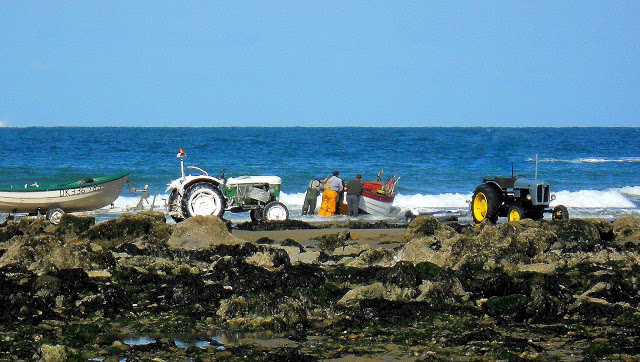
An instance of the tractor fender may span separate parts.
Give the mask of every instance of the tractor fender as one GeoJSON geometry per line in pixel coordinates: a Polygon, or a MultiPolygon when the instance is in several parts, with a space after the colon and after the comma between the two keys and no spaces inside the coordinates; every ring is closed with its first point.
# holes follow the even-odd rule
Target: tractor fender
{"type": "Polygon", "coordinates": [[[184,176],[186,177],[173,180],[168,186],[166,192],[176,189],[180,195],[184,195],[185,190],[186,190],[193,184],[197,182],[207,182],[212,184],[218,187],[224,184],[224,181],[214,177],[202,175],[194,176],[184,176]]]}
{"type": "Polygon", "coordinates": [[[498,183],[493,180],[487,180],[486,179],[485,184],[490,185],[500,192],[501,194],[503,193],[503,189],[502,188],[498,183]]]}

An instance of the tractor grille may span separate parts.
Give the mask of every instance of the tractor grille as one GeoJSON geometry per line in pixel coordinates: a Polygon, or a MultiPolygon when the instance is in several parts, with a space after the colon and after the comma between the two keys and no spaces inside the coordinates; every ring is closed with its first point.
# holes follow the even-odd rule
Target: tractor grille
{"type": "Polygon", "coordinates": [[[538,185],[537,188],[537,202],[540,203],[548,203],[550,194],[549,187],[548,185],[538,185]]]}

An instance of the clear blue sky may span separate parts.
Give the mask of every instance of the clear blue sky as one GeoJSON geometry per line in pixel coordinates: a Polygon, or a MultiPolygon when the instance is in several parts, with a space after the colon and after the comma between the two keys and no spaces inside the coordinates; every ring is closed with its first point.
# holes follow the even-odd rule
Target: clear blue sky
{"type": "Polygon", "coordinates": [[[0,1],[0,124],[12,126],[438,126],[640,126],[640,1],[392,1],[30,1],[8,0],[0,1]]]}

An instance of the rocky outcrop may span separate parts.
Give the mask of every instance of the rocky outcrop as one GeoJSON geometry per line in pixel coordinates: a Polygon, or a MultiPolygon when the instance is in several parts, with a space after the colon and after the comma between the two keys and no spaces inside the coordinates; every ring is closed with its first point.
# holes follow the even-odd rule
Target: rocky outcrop
{"type": "Polygon", "coordinates": [[[604,220],[531,221],[473,226],[446,225],[431,217],[418,217],[409,224],[400,243],[372,245],[358,242],[349,229],[328,232],[308,245],[291,239],[281,243],[266,238],[254,243],[235,238],[224,221],[212,216],[191,218],[177,225],[167,224],[162,213],[127,214],[95,225],[94,219],[66,215],[57,227],[37,218],[5,223],[0,228],[0,319],[3,329],[0,359],[165,359],[294,358],[299,359],[389,355],[393,358],[452,359],[563,359],[563,352],[586,359],[634,359],[640,356],[635,340],[639,338],[640,306],[640,219],[628,216],[612,223],[604,220]],[[256,347],[260,343],[226,343],[223,350],[215,347],[181,349],[169,336],[196,333],[205,337],[212,331],[228,329],[270,331],[287,337],[281,348],[256,347]],[[154,336],[154,342],[144,346],[128,345],[122,337],[133,332],[154,336]]]}
{"type": "Polygon", "coordinates": [[[183,222],[176,225],[167,243],[170,248],[176,249],[197,250],[206,249],[221,245],[238,245],[246,242],[237,238],[230,234],[224,222],[216,216],[208,215],[210,216],[196,216],[188,219],[183,222]]]}

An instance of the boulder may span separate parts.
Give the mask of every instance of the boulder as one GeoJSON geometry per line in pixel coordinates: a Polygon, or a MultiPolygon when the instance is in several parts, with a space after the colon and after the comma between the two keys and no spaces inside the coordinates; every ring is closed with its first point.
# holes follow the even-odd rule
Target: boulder
{"type": "Polygon", "coordinates": [[[353,260],[349,262],[346,266],[350,267],[354,267],[363,268],[372,266],[376,265],[377,266],[386,267],[393,266],[396,262],[394,258],[394,254],[393,250],[386,248],[379,248],[375,249],[369,249],[365,250],[357,257],[353,260]]]}
{"type": "Polygon", "coordinates": [[[67,360],[67,351],[65,346],[59,345],[52,345],[44,344],[38,349],[38,353],[33,357],[41,362],[54,362],[67,360]]]}
{"type": "Polygon", "coordinates": [[[221,245],[235,245],[247,243],[247,242],[232,235],[229,232],[224,222],[216,216],[210,215],[205,216],[197,216],[189,218],[175,226],[167,244],[170,248],[191,250],[206,249],[221,245]]]}
{"type": "Polygon", "coordinates": [[[434,216],[421,216],[412,220],[402,238],[405,241],[409,241],[415,238],[434,236],[441,238],[452,238],[457,232],[452,228],[439,222],[434,216]]]}
{"type": "Polygon", "coordinates": [[[407,261],[417,264],[425,262],[431,263],[441,267],[445,266],[448,262],[451,256],[450,250],[434,250],[434,247],[438,247],[438,241],[433,237],[428,237],[426,238],[418,238],[410,240],[396,255],[396,259],[407,261]]]}
{"type": "Polygon", "coordinates": [[[621,218],[614,221],[612,225],[616,241],[625,242],[629,242],[636,243],[640,241],[640,218],[633,216],[626,216],[621,218]]]}
{"type": "Polygon", "coordinates": [[[544,227],[548,230],[554,232],[561,241],[575,241],[579,242],[600,240],[600,232],[597,226],[587,220],[581,219],[571,219],[569,220],[555,221],[544,223],[544,227]]]}
{"type": "Polygon", "coordinates": [[[87,231],[96,224],[95,217],[91,216],[80,216],[72,214],[64,213],[57,228],[57,234],[64,238],[74,237],[83,233],[87,231]]]}
{"type": "Polygon", "coordinates": [[[250,264],[267,269],[271,271],[285,267],[291,266],[291,262],[289,256],[285,250],[281,248],[268,248],[268,249],[256,252],[256,253],[250,256],[246,257],[245,261],[250,264]]]}
{"type": "Polygon", "coordinates": [[[343,248],[349,244],[347,241],[351,239],[350,230],[346,230],[338,233],[335,233],[323,235],[316,238],[315,239],[319,241],[318,247],[322,250],[329,253],[333,252],[336,248],[341,247],[343,248]]]}
{"type": "Polygon", "coordinates": [[[166,222],[165,215],[160,212],[141,212],[136,214],[124,213],[119,218],[105,221],[94,226],[74,239],[69,240],[68,244],[96,243],[104,247],[116,247],[125,243],[136,243],[142,241],[153,243],[163,242],[168,239],[171,232],[171,228],[166,222]]]}
{"type": "Polygon", "coordinates": [[[369,285],[359,286],[346,293],[337,303],[340,306],[352,306],[364,300],[378,300],[401,301],[406,302],[416,297],[417,293],[416,289],[412,288],[403,288],[393,285],[385,285],[379,282],[377,282],[369,285]]]}

